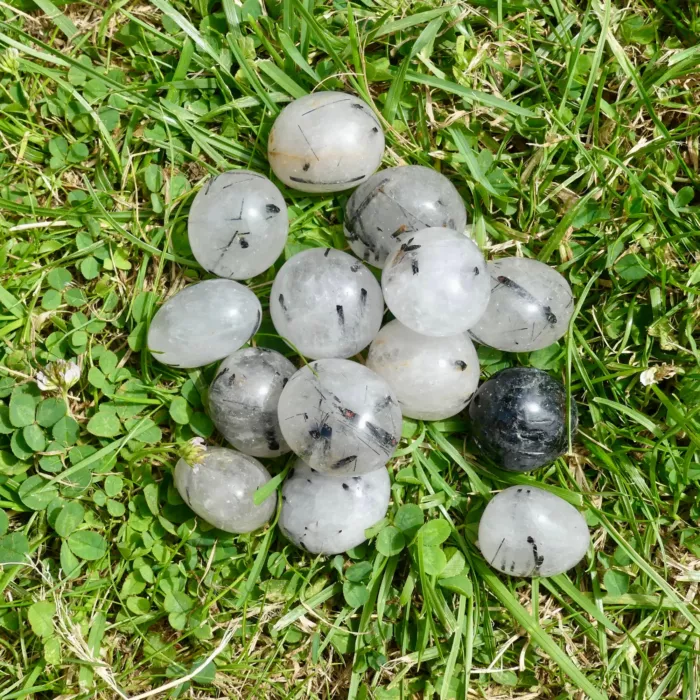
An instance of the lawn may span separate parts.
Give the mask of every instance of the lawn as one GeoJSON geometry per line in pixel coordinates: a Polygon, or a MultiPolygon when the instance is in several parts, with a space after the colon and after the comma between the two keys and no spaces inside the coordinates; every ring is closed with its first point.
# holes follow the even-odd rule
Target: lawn
{"type": "MultiPolygon", "coordinates": [[[[700,691],[700,613],[694,601],[700,581],[700,349],[700,199],[698,195],[700,120],[700,5],[696,2],[573,0],[382,1],[230,0],[77,2],[9,0],[0,4],[0,677],[0,699],[37,698],[462,698],[694,700],[700,691]],[[384,165],[421,164],[438,169],[454,182],[465,201],[473,237],[489,256],[532,256],[559,269],[573,287],[577,307],[567,337],[547,349],[521,356],[480,348],[483,378],[513,364],[543,368],[563,381],[578,404],[581,425],[568,456],[525,476],[498,471],[479,455],[463,417],[430,424],[404,420],[403,440],[391,464],[392,505],[366,544],[342,556],[314,558],[289,544],[274,526],[247,536],[225,535],[194,519],[173,488],[172,469],[184,445],[195,436],[220,442],[203,407],[215,366],[185,372],[156,363],[144,345],[149,320],[164,298],[204,275],[188,248],[186,222],[191,199],[210,174],[243,166],[269,174],[265,140],[274,119],[286,102],[318,89],[351,91],[373,105],[387,135],[384,165]],[[475,544],[479,516],[493,493],[511,484],[535,484],[562,496],[585,514],[593,541],[585,561],[566,574],[531,581],[503,576],[485,564],[475,544]],[[72,384],[61,379],[61,360],[79,365],[72,384]]],[[[291,211],[287,257],[310,246],[346,247],[342,224],[347,193],[324,196],[283,190],[291,211]]],[[[254,343],[294,353],[277,337],[267,314],[254,343]]],[[[266,310],[274,269],[249,282],[266,310]]],[[[272,474],[282,474],[288,458],[268,462],[272,474]]]]}

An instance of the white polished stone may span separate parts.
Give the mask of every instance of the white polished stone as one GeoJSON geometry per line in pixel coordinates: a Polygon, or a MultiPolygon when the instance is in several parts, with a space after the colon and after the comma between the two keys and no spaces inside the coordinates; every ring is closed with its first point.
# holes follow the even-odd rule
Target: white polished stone
{"type": "Polygon", "coordinates": [[[371,108],[361,99],[343,92],[318,92],[295,100],[285,107],[274,122],[268,140],[268,160],[277,177],[290,187],[307,192],[317,193],[334,192],[353,188],[366,180],[378,167],[383,155],[385,143],[381,125],[371,108]]]}
{"type": "Polygon", "coordinates": [[[350,246],[357,256],[374,266],[383,268],[388,255],[396,245],[396,235],[432,227],[452,228],[462,234],[466,225],[466,213],[464,204],[454,185],[444,176],[435,170],[423,166],[407,165],[380,170],[357,188],[348,201],[346,208],[344,231],[350,246]]]}
{"type": "Polygon", "coordinates": [[[314,248],[302,252],[289,259],[277,274],[270,295],[270,311],[275,328],[280,335],[290,341],[307,358],[345,358],[353,356],[369,345],[381,326],[384,309],[381,287],[370,271],[354,257],[336,249],[314,248]]]}
{"type": "Polygon", "coordinates": [[[188,286],[166,301],[157,311],[151,322],[148,333],[148,347],[154,357],[164,364],[184,368],[193,368],[203,366],[224,358],[242,346],[257,332],[262,318],[261,305],[254,293],[240,283],[230,280],[219,279],[205,281],[188,286]]]}
{"type": "Polygon", "coordinates": [[[387,259],[382,276],[382,287],[386,304],[392,312],[404,325],[421,334],[433,336],[449,336],[464,332],[478,321],[486,309],[490,293],[490,286],[484,258],[475,243],[461,233],[445,228],[430,228],[397,236],[397,244],[387,259]]]}
{"type": "Polygon", "coordinates": [[[347,360],[327,359],[313,362],[300,370],[291,378],[282,392],[278,409],[282,434],[292,450],[314,469],[339,475],[367,473],[384,466],[395,450],[401,435],[402,418],[396,397],[385,380],[361,364],[347,360]]]}
{"type": "Polygon", "coordinates": [[[221,174],[209,180],[198,192],[190,210],[188,221],[188,237],[195,259],[208,271],[220,277],[239,280],[251,278],[260,274],[272,266],[284,249],[288,231],[288,213],[284,199],[278,188],[266,176],[247,170],[233,170],[221,174]]]}
{"type": "Polygon", "coordinates": [[[473,344],[466,333],[445,337],[433,337],[421,335],[394,320],[382,328],[370,347],[367,366],[385,379],[395,392],[403,415],[414,419],[431,420],[444,419],[455,415],[465,408],[478,386],[480,371],[478,357],[473,344]]]}
{"type": "Polygon", "coordinates": [[[583,516],[574,507],[554,494],[538,488],[522,486],[511,486],[495,496],[488,504],[479,523],[478,544],[485,559],[497,570],[516,576],[552,576],[566,571],[578,564],[585,555],[590,539],[589,531],[583,516]]]}

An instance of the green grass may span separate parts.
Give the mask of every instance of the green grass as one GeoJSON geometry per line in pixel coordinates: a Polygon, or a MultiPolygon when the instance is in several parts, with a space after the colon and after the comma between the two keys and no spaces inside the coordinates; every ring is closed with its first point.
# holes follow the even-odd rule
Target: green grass
{"type": "MultiPolygon", "coordinates": [[[[696,2],[483,0],[473,3],[284,0],[267,4],[168,0],[77,3],[14,0],[0,7],[0,563],[0,698],[130,698],[173,682],[159,697],[264,698],[622,698],[626,700],[694,699],[698,696],[700,619],[695,601],[700,574],[700,456],[700,200],[698,196],[700,7],[696,2]],[[207,175],[234,166],[267,171],[265,137],[283,104],[320,87],[358,93],[383,117],[388,146],[384,164],[415,163],[435,167],[452,179],[466,202],[473,235],[490,256],[520,254],[546,261],[570,279],[578,304],[567,339],[545,350],[517,356],[481,349],[483,376],[513,364],[539,366],[564,380],[578,404],[582,422],[570,455],[531,475],[493,471],[476,451],[461,417],[427,426],[406,421],[398,455],[392,463],[393,506],[368,543],[345,556],[315,559],[288,544],[274,527],[250,536],[225,536],[194,520],[175,493],[171,475],[180,444],[196,436],[219,440],[202,406],[214,368],[183,372],[155,364],[143,344],[148,321],[163,298],[202,275],[186,243],[186,216],[192,197],[207,175]],[[568,574],[530,582],[500,576],[483,562],[474,544],[479,516],[492,492],[514,483],[538,483],[584,510],[594,542],[584,563],[568,574]],[[81,377],[71,388],[40,394],[32,380],[37,371],[59,358],[79,362],[81,377]]],[[[347,194],[325,197],[285,191],[292,217],[287,257],[310,245],[345,246],[341,222],[347,194]]],[[[265,307],[274,269],[250,283],[265,307]]],[[[255,342],[283,349],[268,318],[255,342]]],[[[269,466],[278,475],[287,463],[282,458],[269,466]]]]}

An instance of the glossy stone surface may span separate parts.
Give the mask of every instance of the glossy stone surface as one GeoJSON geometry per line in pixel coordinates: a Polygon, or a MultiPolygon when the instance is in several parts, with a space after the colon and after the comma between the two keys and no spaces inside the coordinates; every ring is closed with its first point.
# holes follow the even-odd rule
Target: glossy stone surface
{"type": "Polygon", "coordinates": [[[280,335],[290,341],[304,356],[315,359],[326,358],[347,358],[358,353],[370,343],[380,328],[384,310],[383,298],[379,284],[370,271],[351,255],[335,249],[316,248],[301,252],[288,260],[277,274],[270,295],[270,311],[275,328],[280,335]]]}
{"type": "Polygon", "coordinates": [[[280,353],[264,348],[245,348],[237,351],[223,361],[209,390],[209,413],[216,427],[228,442],[243,453],[257,457],[272,457],[285,453],[290,450],[283,438],[279,427],[277,407],[282,390],[291,376],[296,372],[296,367],[280,353]]]}
{"type": "MultiPolygon", "coordinates": [[[[501,370],[481,386],[470,404],[469,413],[473,435],[481,450],[502,468],[513,471],[528,471],[549,463],[567,451],[569,442],[566,392],[564,386],[545,372],[537,369],[520,367],[501,370]]],[[[577,409],[572,397],[570,404],[572,440],[577,426],[577,409]]]]}
{"type": "Polygon", "coordinates": [[[516,576],[552,576],[569,570],[581,561],[587,550],[590,538],[589,531],[583,516],[573,506],[550,492],[533,487],[511,486],[495,496],[488,504],[479,522],[478,545],[485,559],[497,570],[516,576]]]}
{"type": "Polygon", "coordinates": [[[421,335],[407,328],[396,319],[382,328],[370,347],[367,366],[385,379],[395,392],[403,415],[412,418],[426,420],[439,420],[455,415],[465,408],[478,386],[480,371],[478,357],[473,344],[466,333],[440,338],[421,335]]]}
{"type": "Polygon", "coordinates": [[[536,260],[512,257],[486,263],[491,282],[491,294],[488,306],[479,322],[470,328],[470,335],[478,342],[504,351],[515,352],[527,352],[544,348],[552,344],[566,333],[574,307],[571,289],[565,278],[552,268],[536,260]]]}
{"type": "Polygon", "coordinates": [[[312,469],[299,459],[283,486],[279,525],[285,535],[296,545],[312,553],[328,555],[342,553],[366,541],[364,531],[383,518],[387,512],[390,495],[390,479],[386,469],[382,468],[361,476],[342,477],[320,473],[312,469]]]}
{"type": "Polygon", "coordinates": [[[286,106],[275,120],[268,139],[268,160],[277,177],[290,187],[307,192],[320,193],[340,191],[355,187],[365,181],[379,166],[383,155],[385,143],[381,125],[371,108],[359,98],[343,92],[318,92],[295,100],[286,106]]]}
{"type": "Polygon", "coordinates": [[[154,357],[164,364],[184,368],[200,367],[224,358],[242,346],[257,332],[262,318],[261,305],[254,293],[240,283],[230,280],[217,279],[205,281],[188,286],[166,301],[156,313],[151,322],[148,333],[148,347],[154,357]]]}
{"type": "Polygon", "coordinates": [[[222,173],[208,181],[198,192],[190,210],[188,221],[188,237],[195,259],[208,271],[220,277],[239,280],[250,278],[260,274],[272,266],[283,250],[287,239],[288,227],[287,207],[280,191],[269,179],[260,174],[247,170],[235,170],[222,173]]]}
{"type": "Polygon", "coordinates": [[[466,213],[464,204],[457,190],[449,180],[434,169],[421,166],[410,165],[390,168],[377,172],[355,190],[346,206],[344,230],[350,246],[357,256],[375,266],[383,268],[388,255],[396,245],[396,235],[432,227],[443,227],[463,232],[466,225],[466,213]]]}
{"type": "Polygon", "coordinates": [[[253,497],[257,489],[269,481],[270,475],[258,460],[233,450],[217,447],[207,447],[202,461],[191,466],[183,459],[178,460],[174,475],[175,485],[183,500],[197,515],[210,524],[226,532],[243,533],[258,529],[270,520],[275,510],[277,493],[272,493],[264,502],[257,506],[253,503],[253,497]]]}
{"type": "Polygon", "coordinates": [[[347,360],[327,359],[313,362],[300,370],[291,378],[282,392],[278,409],[282,434],[292,450],[314,469],[339,475],[367,473],[384,466],[395,450],[401,435],[402,418],[396,397],[385,380],[361,364],[347,360]]]}
{"type": "Polygon", "coordinates": [[[462,333],[477,322],[487,307],[490,289],[484,258],[475,243],[461,233],[445,228],[430,228],[397,236],[397,245],[387,259],[382,276],[382,287],[386,304],[392,312],[404,325],[421,334],[432,336],[447,336],[462,333]]]}

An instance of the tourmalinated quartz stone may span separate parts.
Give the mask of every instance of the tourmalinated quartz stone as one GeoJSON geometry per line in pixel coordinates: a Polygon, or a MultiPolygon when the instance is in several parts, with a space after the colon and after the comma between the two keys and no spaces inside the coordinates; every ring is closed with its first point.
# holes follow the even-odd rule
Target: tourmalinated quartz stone
{"type": "MultiPolygon", "coordinates": [[[[520,367],[501,370],[478,389],[469,407],[473,436],[483,452],[504,469],[515,471],[528,471],[549,463],[567,451],[569,439],[566,391],[562,384],[543,371],[537,369],[520,367]]],[[[577,408],[572,398],[569,405],[572,440],[577,426],[577,408]]]]}
{"type": "Polygon", "coordinates": [[[402,416],[395,395],[385,380],[361,364],[347,360],[326,359],[313,362],[300,370],[291,378],[282,392],[279,403],[279,420],[283,436],[293,451],[314,469],[339,475],[368,473],[384,466],[393,454],[401,436],[402,416]]]}
{"type": "Polygon", "coordinates": [[[490,289],[484,258],[475,243],[461,233],[445,228],[430,228],[397,236],[397,245],[387,259],[382,276],[382,288],[387,306],[404,325],[421,334],[432,336],[449,336],[464,332],[478,321],[487,307],[490,289]]]}
{"type": "Polygon", "coordinates": [[[370,347],[367,366],[385,379],[395,392],[403,415],[412,418],[426,420],[439,420],[455,415],[465,408],[478,386],[480,371],[478,357],[473,344],[466,333],[440,338],[421,335],[407,328],[396,319],[382,328],[370,347]]]}
{"type": "Polygon", "coordinates": [[[233,450],[217,447],[207,447],[201,461],[190,466],[183,458],[176,465],[174,477],[176,488],[185,502],[197,515],[210,524],[226,532],[243,533],[258,529],[270,520],[275,510],[277,496],[274,491],[262,504],[255,506],[253,499],[256,490],[269,481],[270,475],[258,460],[233,450]]]}
{"type": "Polygon", "coordinates": [[[342,92],[318,92],[295,100],[284,108],[273,124],[268,141],[268,159],[273,170],[279,179],[294,189],[315,193],[335,192],[355,187],[365,181],[378,167],[383,155],[385,143],[381,125],[371,108],[359,98],[342,92]]]}
{"type": "Polygon", "coordinates": [[[282,437],[279,425],[277,409],[280,395],[289,378],[296,372],[296,367],[283,355],[265,348],[244,348],[234,353],[223,361],[209,390],[209,401],[210,415],[216,427],[227,441],[243,453],[257,457],[272,457],[288,452],[289,448],[282,437]]]}
{"type": "Polygon", "coordinates": [[[385,467],[364,475],[342,477],[316,472],[299,459],[283,486],[279,524],[284,534],[295,544],[314,554],[330,555],[344,552],[365,542],[365,530],[381,520],[387,512],[390,495],[390,480],[385,467]]]}
{"type": "Polygon", "coordinates": [[[488,504],[479,522],[478,545],[485,559],[496,569],[515,576],[552,576],[566,571],[578,564],[585,555],[590,541],[589,530],[583,517],[573,506],[550,492],[535,487],[511,486],[495,496],[488,504]]]}
{"type": "Polygon", "coordinates": [[[250,278],[260,274],[272,266],[283,250],[287,239],[288,227],[287,206],[278,188],[266,176],[247,170],[235,170],[222,173],[210,180],[197,194],[190,210],[188,221],[188,236],[194,256],[204,269],[220,277],[239,280],[250,278]]]}
{"type": "Polygon", "coordinates": [[[258,330],[262,316],[261,305],[253,292],[239,283],[231,280],[218,279],[205,281],[188,286],[166,301],[156,313],[151,322],[148,333],[148,349],[163,364],[184,368],[195,368],[220,360],[244,345],[258,330]]]}
{"type": "Polygon", "coordinates": [[[470,328],[470,334],[475,341],[504,351],[515,352],[529,352],[547,347],[565,334],[574,308],[573,298],[570,286],[563,276],[550,267],[536,260],[512,257],[487,263],[487,269],[491,282],[491,294],[489,304],[479,322],[470,328]]]}
{"type": "Polygon", "coordinates": [[[326,358],[346,358],[358,353],[370,343],[380,329],[384,308],[381,288],[373,275],[363,264],[347,253],[329,248],[316,248],[301,252],[288,260],[277,274],[270,295],[270,311],[275,328],[280,335],[290,341],[304,356],[315,359],[326,358]]]}
{"type": "Polygon", "coordinates": [[[421,166],[408,165],[390,168],[377,172],[355,190],[347,203],[344,228],[346,237],[352,249],[358,257],[375,266],[383,268],[388,255],[396,245],[396,235],[433,227],[450,228],[462,233],[466,225],[466,213],[464,204],[457,190],[449,180],[435,170],[421,166]]]}

